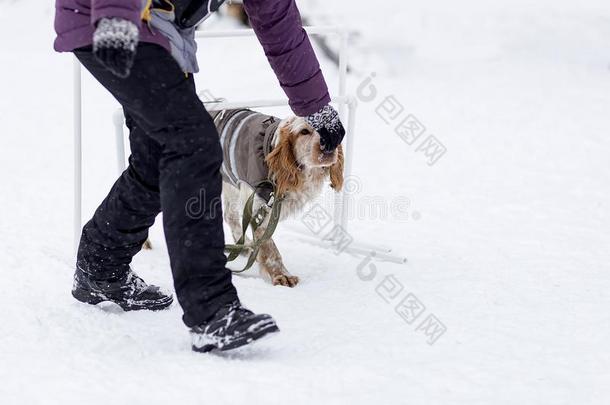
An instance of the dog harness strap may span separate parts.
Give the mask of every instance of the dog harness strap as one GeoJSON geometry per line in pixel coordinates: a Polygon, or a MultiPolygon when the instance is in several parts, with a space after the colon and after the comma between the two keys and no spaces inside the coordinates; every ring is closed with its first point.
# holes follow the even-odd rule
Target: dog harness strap
{"type": "Polygon", "coordinates": [[[263,146],[264,158],[266,159],[273,149],[274,145],[273,144],[275,134],[280,123],[279,119],[275,119],[275,122],[270,122],[268,126],[265,130],[265,134],[263,140],[263,146]]]}
{"type": "MultiPolygon", "coordinates": [[[[240,273],[249,269],[254,263],[262,244],[271,238],[280,220],[281,212],[282,198],[274,198],[270,206],[261,206],[254,216],[253,211],[254,198],[256,194],[256,189],[248,199],[244,207],[242,218],[242,235],[238,241],[234,244],[229,244],[225,245],[225,249],[229,254],[226,261],[233,261],[242,253],[251,250],[250,256],[244,268],[240,270],[231,270],[235,273],[240,273]],[[269,207],[271,210],[269,220],[265,230],[259,239],[254,240],[252,245],[245,245],[245,239],[247,230],[250,225],[253,231],[253,235],[267,217],[269,207]]],[[[274,184],[267,180],[259,183],[256,188],[268,183],[275,189],[274,184]]]]}

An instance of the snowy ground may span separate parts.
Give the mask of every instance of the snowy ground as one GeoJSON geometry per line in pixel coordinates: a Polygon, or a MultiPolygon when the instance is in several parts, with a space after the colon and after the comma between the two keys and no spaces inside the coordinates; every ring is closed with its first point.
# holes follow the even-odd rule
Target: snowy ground
{"type": "MultiPolygon", "coordinates": [[[[76,304],[69,294],[73,267],[71,213],[71,58],[52,53],[52,1],[31,0],[4,1],[0,21],[1,132],[0,163],[0,309],[0,404],[131,403],[219,404],[258,403],[560,404],[607,404],[610,400],[610,250],[610,139],[610,11],[606,1],[436,1],[432,2],[300,1],[303,11],[318,21],[346,24],[362,32],[354,44],[353,58],[357,72],[349,79],[352,91],[373,71],[377,99],[360,104],[355,160],[355,204],[364,209],[367,201],[389,207],[383,219],[368,211],[355,220],[349,231],[360,240],[388,245],[409,258],[407,266],[377,262],[375,279],[364,282],[362,258],[340,255],[297,242],[284,226],[276,237],[290,270],[303,279],[297,289],[274,288],[255,277],[234,278],[243,301],[255,310],[273,313],[283,330],[278,336],[230,355],[192,354],[177,305],[167,312],[113,314],[76,304]],[[410,113],[428,129],[412,146],[404,143],[392,129],[410,113]],[[425,311],[410,325],[394,309],[409,292],[425,304],[425,311]],[[374,112],[382,100],[392,94],[405,111],[390,125],[374,112]],[[429,135],[434,135],[448,150],[432,167],[418,146],[429,135]],[[445,334],[428,336],[420,325],[431,314],[446,326],[445,334]]],[[[280,93],[255,41],[241,40],[231,45],[221,41],[202,44],[199,86],[234,100],[280,93]],[[262,78],[251,83],[254,71],[262,78]]],[[[115,178],[111,116],[117,105],[88,77],[85,83],[85,211],[88,218],[115,178]]],[[[152,237],[157,249],[138,255],[134,266],[146,279],[171,289],[171,280],[161,230],[155,227],[152,237]]],[[[337,85],[329,63],[324,63],[330,84],[337,85]]]]}

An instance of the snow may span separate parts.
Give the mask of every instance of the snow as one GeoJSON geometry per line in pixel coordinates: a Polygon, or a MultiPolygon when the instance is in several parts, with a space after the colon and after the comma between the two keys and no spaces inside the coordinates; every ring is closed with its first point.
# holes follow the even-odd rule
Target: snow
{"type": "MultiPolygon", "coordinates": [[[[353,46],[354,74],[349,78],[352,91],[374,71],[377,99],[360,104],[354,170],[355,202],[376,201],[394,207],[381,220],[364,209],[348,230],[361,241],[391,246],[410,260],[406,266],[334,253],[298,241],[287,225],[279,227],[276,239],[289,270],[302,279],[297,289],[273,287],[256,276],[234,277],[242,301],[256,311],[272,313],[282,333],[233,353],[202,355],[191,352],[178,305],[159,313],[112,313],[76,303],[69,294],[74,263],[72,244],[71,57],[52,52],[52,2],[18,1],[3,4],[0,62],[2,126],[0,216],[0,400],[2,404],[140,403],[216,404],[263,403],[556,404],[607,404],[610,400],[610,275],[608,271],[610,211],[609,119],[610,95],[610,12],[605,1],[433,1],[423,4],[391,0],[370,11],[368,1],[299,1],[302,10],[317,21],[346,24],[361,31],[353,46]],[[431,167],[422,151],[402,141],[374,110],[390,94],[405,108],[398,120],[413,114],[448,151],[431,167]],[[424,313],[409,325],[395,311],[396,304],[411,293],[425,305],[424,313]],[[448,329],[432,346],[418,325],[432,314],[448,329]]],[[[242,38],[229,45],[228,39],[202,43],[199,88],[233,100],[282,95],[255,41],[242,38]]],[[[89,76],[85,81],[85,216],[89,217],[116,177],[111,116],[117,105],[89,76]]],[[[155,250],[138,255],[133,266],[147,281],[173,288],[161,231],[157,225],[151,234],[155,250]]],[[[328,62],[323,63],[329,82],[335,87],[337,78],[328,62]]],[[[211,28],[227,28],[227,23],[212,21],[211,28]]]]}

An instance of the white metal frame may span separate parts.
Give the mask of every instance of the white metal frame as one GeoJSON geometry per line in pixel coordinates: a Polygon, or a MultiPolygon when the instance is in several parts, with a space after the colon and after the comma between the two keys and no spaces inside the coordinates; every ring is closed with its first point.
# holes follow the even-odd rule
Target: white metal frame
{"type": "MultiPolygon", "coordinates": [[[[347,177],[352,173],[356,118],[357,102],[356,98],[347,95],[347,59],[348,43],[350,32],[342,28],[336,27],[304,27],[309,35],[321,35],[325,36],[336,35],[340,37],[339,64],[339,75],[338,96],[333,98],[332,102],[339,106],[339,113],[343,122],[347,124],[344,146],[345,150],[345,163],[344,170],[347,177]]],[[[76,247],[80,237],[82,222],[82,78],[80,62],[75,58],[74,63],[74,242],[76,247]]],[[[360,255],[373,255],[379,260],[383,260],[399,263],[406,263],[407,258],[391,254],[391,249],[354,241],[344,250],[349,253],[360,255]]],[[[210,111],[216,111],[226,109],[275,107],[288,105],[287,100],[260,99],[262,100],[248,100],[241,102],[206,102],[206,108],[210,111]]],[[[126,167],[124,137],[124,118],[122,110],[117,110],[113,117],[116,135],[117,165],[118,172],[122,173],[126,167]]],[[[335,200],[334,220],[347,232],[349,220],[348,216],[350,199],[346,197],[346,189],[335,200]]],[[[200,31],[196,32],[196,38],[221,38],[250,37],[255,35],[254,31],[249,29],[222,31],[200,31]]],[[[309,235],[305,236],[301,235],[300,239],[305,242],[311,243],[327,248],[332,247],[331,243],[309,235]]]]}

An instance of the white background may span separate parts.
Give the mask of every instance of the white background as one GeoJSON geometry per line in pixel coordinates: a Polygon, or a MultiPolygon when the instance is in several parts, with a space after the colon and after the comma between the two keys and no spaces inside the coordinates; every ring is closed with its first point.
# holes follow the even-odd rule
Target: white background
{"type": "MultiPolygon", "coordinates": [[[[163,313],[109,313],[74,302],[70,294],[74,260],[72,249],[72,207],[71,56],[52,52],[54,4],[48,0],[3,1],[0,22],[0,403],[9,404],[129,403],[226,404],[248,403],[361,404],[607,404],[610,400],[610,277],[609,273],[610,177],[610,9],[606,1],[429,1],[299,1],[303,13],[316,22],[348,25],[361,33],[353,42],[351,91],[373,71],[380,98],[360,106],[354,170],[361,191],[354,198],[410,199],[409,211],[422,217],[374,219],[370,213],[352,223],[350,232],[360,240],[388,245],[410,259],[406,266],[378,262],[376,279],[362,282],[355,272],[362,258],[340,255],[298,242],[284,227],[276,236],[288,268],[303,280],[296,289],[273,287],[255,276],[234,278],[243,302],[255,311],[272,313],[282,329],[280,335],[228,355],[192,354],[178,305],[163,313]],[[423,153],[404,143],[375,112],[378,103],[391,94],[448,148],[446,154],[431,167],[423,153]],[[426,307],[425,313],[409,326],[393,310],[405,294],[414,293],[426,307]],[[417,324],[433,313],[448,329],[432,346],[417,324]],[[390,274],[405,287],[394,303],[386,303],[374,290],[390,274]]],[[[282,95],[255,39],[201,43],[199,85],[232,100],[282,95]]],[[[88,218],[116,178],[112,116],[117,104],[88,75],[84,83],[85,213],[88,218]]],[[[138,255],[133,266],[147,281],[173,288],[161,228],[151,232],[155,250],[138,255]]],[[[329,61],[321,61],[334,90],[337,78],[329,61]]],[[[232,28],[233,23],[213,20],[206,29],[232,28]]]]}

